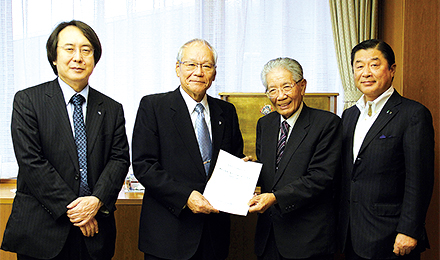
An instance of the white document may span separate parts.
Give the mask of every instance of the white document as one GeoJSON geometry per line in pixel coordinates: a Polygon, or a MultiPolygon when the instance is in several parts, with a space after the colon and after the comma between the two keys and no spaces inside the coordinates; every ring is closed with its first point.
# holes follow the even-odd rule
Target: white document
{"type": "Polygon", "coordinates": [[[249,208],[248,203],[252,197],[258,180],[262,165],[261,163],[251,162],[252,161],[245,162],[240,158],[234,156],[221,149],[212,175],[206,186],[203,196],[208,200],[213,207],[220,211],[238,215],[246,216],[249,208]]]}

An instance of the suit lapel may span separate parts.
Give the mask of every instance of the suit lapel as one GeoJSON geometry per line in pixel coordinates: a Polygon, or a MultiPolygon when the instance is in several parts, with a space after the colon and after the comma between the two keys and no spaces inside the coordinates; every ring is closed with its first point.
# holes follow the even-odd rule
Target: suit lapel
{"type": "Polygon", "coordinates": [[[171,93],[171,102],[170,109],[171,117],[174,123],[175,128],[184,144],[186,149],[200,173],[204,176],[206,176],[202,160],[197,141],[196,136],[186,104],[183,98],[180,93],[179,89],[178,89],[171,93]]]}
{"type": "Polygon", "coordinates": [[[349,158],[350,163],[351,161],[351,166],[354,159],[353,156],[354,133],[360,113],[359,109],[355,106],[351,107],[348,111],[347,109],[346,115],[344,115],[344,122],[348,122],[347,123],[346,127],[344,124],[344,130],[342,131],[345,131],[344,136],[348,136],[350,140],[347,140],[347,146],[344,147],[347,151],[349,158]]]}
{"type": "Polygon", "coordinates": [[[287,165],[293,155],[306,136],[309,130],[310,120],[309,115],[309,111],[308,107],[304,104],[303,108],[292,130],[288,140],[285,147],[284,153],[281,159],[278,170],[275,174],[274,183],[273,187],[276,185],[281,176],[282,176],[287,165]]]}
{"type": "MultiPolygon", "coordinates": [[[[218,156],[219,151],[221,147],[221,143],[223,138],[224,126],[224,122],[223,111],[220,106],[216,103],[214,99],[209,96],[208,97],[208,101],[210,113],[211,122],[212,140],[212,158],[217,158],[218,156]]],[[[211,174],[215,166],[215,162],[213,159],[210,168],[209,173],[211,174]]]]}
{"type": "Polygon", "coordinates": [[[387,125],[390,120],[399,112],[398,108],[396,106],[401,103],[400,94],[398,94],[396,90],[386,103],[365,137],[363,142],[359,151],[359,154],[361,154],[378,133],[383,129],[385,125],[387,125]]]}
{"type": "MultiPolygon", "coordinates": [[[[265,166],[270,170],[275,172],[277,147],[278,140],[280,128],[280,114],[276,112],[274,112],[271,114],[266,116],[273,116],[273,117],[268,123],[266,131],[263,131],[264,136],[260,137],[263,139],[263,143],[262,148],[263,146],[264,151],[260,151],[263,153],[269,155],[268,162],[269,163],[265,166]],[[267,135],[266,133],[267,130],[267,135]]],[[[260,159],[262,158],[257,158],[260,159]]]]}
{"type": "Polygon", "coordinates": [[[69,115],[68,115],[64,97],[60,85],[59,87],[58,79],[56,79],[49,84],[46,91],[47,103],[47,108],[51,110],[51,114],[52,114],[54,118],[53,122],[57,122],[58,126],[61,130],[59,134],[60,136],[59,140],[65,140],[65,142],[69,156],[71,159],[75,169],[79,170],[79,166],[77,162],[77,151],[73,135],[72,128],[70,124],[69,115]]]}
{"type": "Polygon", "coordinates": [[[97,140],[97,136],[101,127],[106,111],[102,107],[103,101],[97,91],[92,88],[89,88],[89,93],[87,105],[86,127],[87,137],[87,152],[89,156],[92,152],[94,147],[97,140]]]}

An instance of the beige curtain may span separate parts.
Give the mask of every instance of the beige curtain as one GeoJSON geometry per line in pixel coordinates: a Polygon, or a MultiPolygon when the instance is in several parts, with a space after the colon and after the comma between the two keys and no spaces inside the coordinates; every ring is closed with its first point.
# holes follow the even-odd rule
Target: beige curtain
{"type": "Polygon", "coordinates": [[[350,61],[351,57],[351,51],[354,46],[362,41],[373,38],[377,38],[377,26],[378,16],[377,12],[378,0],[329,0],[331,15],[334,40],[339,70],[344,91],[344,109],[348,108],[355,104],[360,97],[362,93],[355,87],[352,72],[350,61]]]}

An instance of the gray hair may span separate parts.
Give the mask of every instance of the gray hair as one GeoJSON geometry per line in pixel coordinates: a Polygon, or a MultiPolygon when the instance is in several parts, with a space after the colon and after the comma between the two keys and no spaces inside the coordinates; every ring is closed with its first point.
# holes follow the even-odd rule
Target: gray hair
{"type": "Polygon", "coordinates": [[[303,79],[303,70],[301,65],[295,60],[287,57],[281,58],[282,57],[274,59],[273,59],[266,63],[261,73],[261,78],[262,82],[266,89],[266,91],[268,86],[267,83],[267,74],[276,68],[283,68],[291,72],[293,79],[297,82],[303,79]]]}
{"type": "Polygon", "coordinates": [[[217,63],[217,53],[215,49],[210,43],[203,39],[196,38],[187,42],[183,45],[181,47],[178,52],[177,57],[177,61],[181,62],[183,60],[181,60],[183,56],[183,52],[185,48],[193,43],[199,43],[208,47],[211,51],[213,55],[214,61],[214,65],[218,64],[217,63]]]}

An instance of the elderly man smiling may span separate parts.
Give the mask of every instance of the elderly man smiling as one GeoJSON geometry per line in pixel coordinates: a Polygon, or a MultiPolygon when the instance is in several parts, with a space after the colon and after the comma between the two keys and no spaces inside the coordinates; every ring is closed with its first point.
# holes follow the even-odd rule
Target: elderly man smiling
{"type": "Polygon", "coordinates": [[[225,259],[228,254],[230,229],[229,214],[221,213],[210,204],[202,194],[215,165],[220,148],[236,156],[243,157],[243,141],[239,128],[235,107],[229,103],[209,96],[205,93],[215,79],[217,56],[215,49],[205,40],[195,39],[180,47],[175,68],[180,81],[180,87],[171,92],[145,96],[140,103],[133,133],[133,164],[135,176],[145,187],[140,223],[139,249],[145,253],[145,259],[225,259]]]}
{"type": "Polygon", "coordinates": [[[255,244],[255,251],[259,259],[271,260],[282,259],[314,259],[332,260],[335,249],[335,219],[334,199],[335,177],[338,172],[341,149],[341,131],[340,118],[334,114],[326,111],[309,108],[303,101],[307,82],[303,77],[303,71],[301,66],[297,61],[290,58],[280,58],[269,61],[263,68],[262,75],[263,84],[266,88],[266,93],[276,110],[260,119],[257,125],[256,154],[258,161],[263,163],[259,181],[262,193],[249,201],[250,211],[259,213],[256,231],[255,244]]]}

